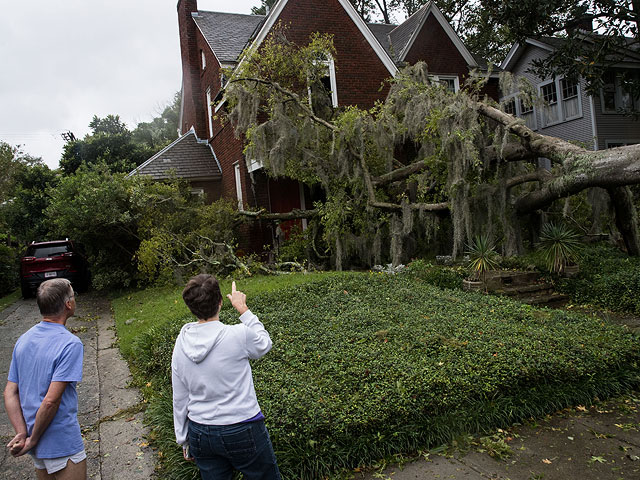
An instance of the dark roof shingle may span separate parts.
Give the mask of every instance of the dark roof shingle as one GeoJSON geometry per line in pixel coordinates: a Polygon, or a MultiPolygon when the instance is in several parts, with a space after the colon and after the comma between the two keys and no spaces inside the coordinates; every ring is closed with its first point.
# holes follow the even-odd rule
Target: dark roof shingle
{"type": "Polygon", "coordinates": [[[191,180],[209,178],[221,178],[219,165],[208,142],[197,139],[195,131],[191,130],[131,172],[130,175],[137,174],[150,176],[155,180],[171,178],[175,172],[176,177],[191,180]]]}
{"type": "Polygon", "coordinates": [[[215,53],[220,62],[236,62],[244,49],[253,36],[255,31],[261,26],[266,17],[261,15],[251,15],[201,11],[192,17],[205,38],[215,53]]]}

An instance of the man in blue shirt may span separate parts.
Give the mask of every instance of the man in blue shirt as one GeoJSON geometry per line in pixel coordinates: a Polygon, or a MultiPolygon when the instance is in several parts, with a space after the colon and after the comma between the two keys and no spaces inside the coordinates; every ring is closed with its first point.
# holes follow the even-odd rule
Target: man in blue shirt
{"type": "Polygon", "coordinates": [[[86,480],[86,455],[77,416],[78,404],[76,385],[82,378],[83,346],[81,340],[66,329],[66,320],[75,313],[75,294],[68,280],[59,278],[43,282],[38,289],[36,299],[43,320],[20,337],[15,345],[4,395],[5,409],[17,435],[7,445],[12,456],[21,456],[28,452],[32,455],[38,479],[86,480]]]}

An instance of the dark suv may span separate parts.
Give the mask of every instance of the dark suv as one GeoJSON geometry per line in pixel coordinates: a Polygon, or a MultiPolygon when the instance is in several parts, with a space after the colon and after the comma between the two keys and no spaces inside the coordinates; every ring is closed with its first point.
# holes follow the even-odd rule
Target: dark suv
{"type": "Polygon", "coordinates": [[[78,250],[72,241],[66,239],[65,240],[42,242],[33,242],[29,245],[25,254],[21,260],[21,288],[23,297],[27,298],[33,294],[37,288],[43,281],[53,278],[65,278],[71,281],[75,290],[82,292],[87,291],[90,280],[90,275],[86,259],[78,250]]]}

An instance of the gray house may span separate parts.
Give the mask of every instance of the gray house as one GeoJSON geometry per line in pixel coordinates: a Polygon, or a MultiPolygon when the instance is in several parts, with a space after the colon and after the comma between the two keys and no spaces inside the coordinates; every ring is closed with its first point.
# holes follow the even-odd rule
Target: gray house
{"type": "Polygon", "coordinates": [[[624,89],[620,81],[620,74],[624,72],[637,78],[640,74],[640,52],[629,50],[624,61],[616,65],[615,70],[608,74],[598,94],[592,95],[586,94],[584,81],[571,82],[562,77],[541,79],[528,70],[533,60],[545,58],[565,41],[561,38],[546,37],[539,39],[528,39],[523,43],[514,45],[501,65],[502,69],[527,79],[533,85],[542,101],[533,105],[528,105],[520,99],[517,91],[502,92],[501,101],[506,111],[524,119],[529,127],[543,134],[577,142],[587,148],[595,150],[640,143],[640,123],[625,115],[620,111],[631,108],[640,109],[640,98],[635,98],[624,89]]]}

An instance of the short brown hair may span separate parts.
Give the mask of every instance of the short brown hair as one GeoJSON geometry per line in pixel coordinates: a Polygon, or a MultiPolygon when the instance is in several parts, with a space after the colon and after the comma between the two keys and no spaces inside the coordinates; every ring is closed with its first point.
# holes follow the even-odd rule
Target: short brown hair
{"type": "Polygon", "coordinates": [[[74,294],[69,280],[62,278],[58,278],[45,281],[41,283],[37,290],[36,299],[40,312],[42,316],[59,316],[64,310],[65,302],[74,294]]]}
{"type": "Polygon", "coordinates": [[[198,318],[202,320],[212,318],[218,313],[222,298],[218,281],[214,276],[207,274],[200,274],[190,279],[186,285],[182,293],[183,300],[192,313],[198,318]]]}

